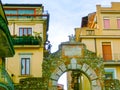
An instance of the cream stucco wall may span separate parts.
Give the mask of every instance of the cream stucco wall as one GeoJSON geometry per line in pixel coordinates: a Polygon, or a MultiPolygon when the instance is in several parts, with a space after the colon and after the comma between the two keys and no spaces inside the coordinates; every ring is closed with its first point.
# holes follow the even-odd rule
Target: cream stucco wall
{"type": "Polygon", "coordinates": [[[31,77],[41,77],[42,75],[42,68],[43,54],[43,48],[37,48],[39,47],[35,48],[37,47],[30,48],[24,47],[26,48],[15,48],[15,52],[16,52],[15,56],[13,58],[9,58],[7,61],[7,63],[6,68],[10,75],[13,74],[15,75],[12,77],[15,83],[18,83],[20,78],[31,77]],[[27,55],[31,57],[30,60],[30,75],[25,75],[27,76],[23,75],[22,77],[21,72],[21,62],[20,57],[25,55],[26,55],[27,55]]]}

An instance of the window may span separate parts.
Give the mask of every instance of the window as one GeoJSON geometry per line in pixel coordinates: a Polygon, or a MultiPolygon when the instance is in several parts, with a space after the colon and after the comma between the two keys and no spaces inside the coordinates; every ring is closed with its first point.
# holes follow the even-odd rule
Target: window
{"type": "Polygon", "coordinates": [[[103,21],[104,21],[104,29],[109,29],[110,27],[110,19],[105,18],[103,21]]]}
{"type": "MultiPolygon", "coordinates": [[[[12,15],[10,14],[14,15],[13,14],[16,15],[17,15],[17,10],[5,10],[5,14],[8,15],[6,14],[12,15]]],[[[11,19],[16,18],[17,18],[17,16],[7,16],[7,18],[13,18],[11,19]]]]}
{"type": "Polygon", "coordinates": [[[19,53],[20,57],[20,74],[23,75],[30,75],[30,65],[32,53],[19,53]]]}
{"type": "Polygon", "coordinates": [[[5,14],[17,14],[17,10],[5,10],[5,14]]]}
{"type": "Polygon", "coordinates": [[[32,15],[35,15],[35,10],[33,9],[16,9],[10,10],[12,9],[7,9],[6,8],[5,13],[8,19],[9,18],[33,18],[34,16],[32,15]],[[11,16],[11,14],[12,14],[12,15],[11,16]],[[22,15],[22,16],[21,17],[21,15],[22,15]]]}
{"type": "Polygon", "coordinates": [[[30,73],[30,58],[21,58],[21,75],[29,75],[30,73]]]}
{"type": "Polygon", "coordinates": [[[120,18],[118,18],[117,21],[117,28],[120,29],[120,18]]]}
{"type": "Polygon", "coordinates": [[[24,10],[25,9],[21,10],[18,10],[18,15],[23,15],[18,17],[21,18],[32,18],[34,17],[29,15],[34,15],[34,10],[26,10],[28,9],[24,10]],[[23,16],[26,15],[28,16],[23,16]]]}
{"type": "Polygon", "coordinates": [[[116,79],[116,69],[114,68],[105,68],[105,78],[108,79],[116,79]]]}
{"type": "Polygon", "coordinates": [[[102,46],[103,57],[105,61],[111,61],[112,60],[112,56],[111,43],[109,42],[104,42],[103,41],[102,46]]]}
{"type": "Polygon", "coordinates": [[[22,15],[26,14],[30,14],[34,15],[34,9],[17,9],[19,10],[16,9],[14,10],[5,10],[5,14],[18,14],[22,15]]]}
{"type": "Polygon", "coordinates": [[[26,35],[24,36],[31,35],[32,35],[32,28],[19,28],[19,36],[23,36],[26,35]]]}
{"type": "Polygon", "coordinates": [[[27,14],[34,14],[34,10],[18,10],[18,14],[22,15],[27,14]]]}

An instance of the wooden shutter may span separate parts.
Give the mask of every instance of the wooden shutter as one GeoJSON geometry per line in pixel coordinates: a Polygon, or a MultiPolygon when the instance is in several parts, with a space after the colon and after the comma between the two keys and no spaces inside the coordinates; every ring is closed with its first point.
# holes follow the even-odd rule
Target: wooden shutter
{"type": "Polygon", "coordinates": [[[119,30],[120,28],[120,19],[117,19],[117,26],[119,30]]]}
{"type": "Polygon", "coordinates": [[[108,19],[104,19],[104,29],[109,29],[110,27],[110,20],[108,19]]]}
{"type": "Polygon", "coordinates": [[[112,55],[111,44],[109,43],[104,43],[102,44],[103,56],[104,60],[107,61],[112,60],[112,55]]]}

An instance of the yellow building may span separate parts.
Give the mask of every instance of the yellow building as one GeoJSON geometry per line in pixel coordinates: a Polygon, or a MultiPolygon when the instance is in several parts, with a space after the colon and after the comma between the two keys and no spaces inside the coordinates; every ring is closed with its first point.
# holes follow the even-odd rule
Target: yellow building
{"type": "Polygon", "coordinates": [[[120,6],[120,2],[112,2],[111,5],[111,7],[103,7],[100,5],[96,5],[96,12],[91,13],[86,16],[82,18],[81,27],[82,28],[76,28],[75,31],[76,41],[84,43],[87,47],[87,49],[96,53],[96,55],[102,57],[104,59],[105,73],[105,79],[116,79],[120,80],[120,46],[119,48],[120,42],[120,6]]]}
{"type": "Polygon", "coordinates": [[[0,1],[0,90],[14,90],[14,86],[12,81],[5,68],[5,66],[6,58],[11,57],[13,57],[14,53],[15,54],[14,50],[11,36],[7,25],[8,25],[8,22],[4,12],[1,0],[0,1]]]}
{"type": "Polygon", "coordinates": [[[44,55],[45,49],[45,44],[48,40],[48,38],[47,34],[49,23],[49,15],[48,13],[44,11],[44,8],[42,4],[4,4],[4,6],[3,6],[8,20],[10,32],[13,38],[13,40],[15,51],[16,52],[14,57],[8,59],[6,67],[7,70],[11,76],[15,84],[20,82],[20,79],[31,77],[38,77],[36,78],[42,77],[42,63],[44,55]]]}

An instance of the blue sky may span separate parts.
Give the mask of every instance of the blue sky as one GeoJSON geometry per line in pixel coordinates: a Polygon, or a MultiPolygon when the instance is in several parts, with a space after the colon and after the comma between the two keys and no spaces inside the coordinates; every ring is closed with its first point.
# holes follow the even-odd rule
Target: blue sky
{"type": "Polygon", "coordinates": [[[58,50],[58,45],[62,42],[68,41],[69,38],[68,37],[69,35],[74,34],[74,28],[79,27],[80,27],[81,23],[81,18],[84,16],[88,15],[90,13],[95,12],[96,8],[96,5],[99,4],[103,5],[104,6],[110,6],[111,4],[111,2],[119,2],[120,0],[2,0],[2,3],[32,3],[33,5],[33,3],[37,4],[35,3],[43,4],[44,8],[44,9],[48,11],[50,15],[49,29],[48,33],[49,35],[49,39],[52,45],[52,52],[56,52],[54,51],[58,50]]]}
{"type": "MultiPolygon", "coordinates": [[[[62,42],[68,41],[68,35],[74,34],[74,28],[80,27],[81,25],[81,18],[84,16],[88,15],[88,14],[96,11],[96,5],[101,4],[99,5],[105,6],[106,6],[106,7],[111,5],[111,2],[120,2],[120,0],[2,0],[2,3],[32,3],[33,5],[33,3],[37,4],[35,3],[43,4],[44,8],[49,12],[50,16],[49,29],[48,33],[49,35],[49,39],[52,45],[52,52],[56,52],[54,51],[58,50],[58,45],[62,42]]],[[[64,79],[64,77],[59,81],[64,83],[66,83],[62,81],[64,81],[66,77],[64,79]]]]}

